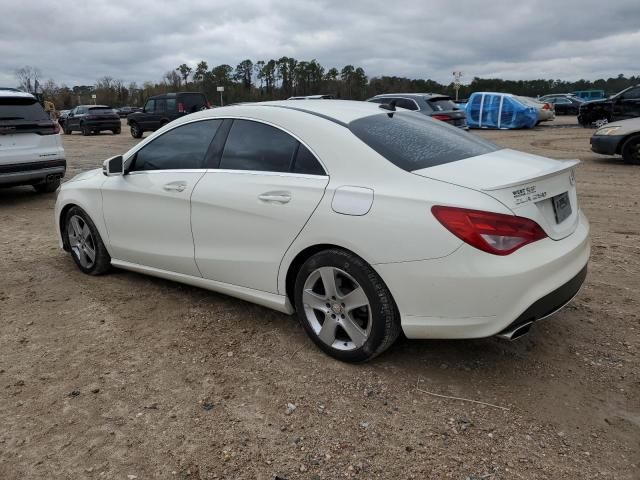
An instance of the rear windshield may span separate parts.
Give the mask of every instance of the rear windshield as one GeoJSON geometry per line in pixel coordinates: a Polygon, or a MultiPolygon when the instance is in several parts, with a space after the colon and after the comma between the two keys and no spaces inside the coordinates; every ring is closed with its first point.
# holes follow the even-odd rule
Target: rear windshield
{"type": "Polygon", "coordinates": [[[179,101],[184,104],[184,108],[187,113],[192,113],[203,109],[207,107],[207,103],[206,99],[204,95],[198,94],[182,94],[179,101]]]}
{"type": "Polygon", "coordinates": [[[90,107],[89,109],[89,113],[94,114],[104,114],[115,113],[114,109],[110,107],[90,107]]]}
{"type": "Polygon", "coordinates": [[[10,97],[0,97],[0,121],[18,120],[39,121],[49,120],[48,116],[44,111],[40,104],[35,99],[10,97]]]}
{"type": "Polygon", "coordinates": [[[352,121],[349,125],[351,132],[375,151],[397,166],[407,171],[414,171],[492,152],[501,148],[472,134],[423,115],[411,112],[397,112],[392,115],[385,113],[377,114],[352,121]]]}
{"type": "Polygon", "coordinates": [[[438,98],[434,99],[428,100],[429,105],[436,111],[450,111],[459,109],[458,105],[449,98],[438,98]]]}

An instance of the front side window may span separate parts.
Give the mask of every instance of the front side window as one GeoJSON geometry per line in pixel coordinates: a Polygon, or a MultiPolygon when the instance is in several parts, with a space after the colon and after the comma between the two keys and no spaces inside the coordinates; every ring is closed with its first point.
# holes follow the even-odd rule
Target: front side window
{"type": "Polygon", "coordinates": [[[349,123],[349,128],[353,134],[378,153],[392,163],[406,171],[412,171],[448,163],[496,151],[499,147],[478,137],[446,124],[412,112],[397,112],[391,115],[383,113],[360,118],[349,123]]]}
{"type": "Polygon", "coordinates": [[[209,147],[218,129],[222,123],[222,120],[206,120],[183,125],[170,130],[143,147],[137,152],[133,163],[129,171],[169,170],[176,169],[197,169],[204,168],[204,160],[209,147]]]}
{"type": "Polygon", "coordinates": [[[148,100],[146,104],[145,103],[144,111],[147,113],[154,113],[156,109],[155,104],[156,106],[156,102],[154,98],[153,100],[148,100]]]}
{"type": "Polygon", "coordinates": [[[289,172],[298,146],[298,141],[286,133],[274,127],[257,122],[245,120],[234,120],[225,145],[220,164],[219,169],[246,170],[276,172],[289,172]]]}

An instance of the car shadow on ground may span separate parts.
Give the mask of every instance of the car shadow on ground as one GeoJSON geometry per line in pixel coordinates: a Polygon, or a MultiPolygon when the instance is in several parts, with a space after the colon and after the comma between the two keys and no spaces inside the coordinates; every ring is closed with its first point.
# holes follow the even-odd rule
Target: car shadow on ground
{"type": "Polygon", "coordinates": [[[44,201],[50,201],[55,200],[56,193],[38,193],[30,186],[16,186],[18,187],[0,188],[0,209],[20,206],[40,204],[44,201]]]}

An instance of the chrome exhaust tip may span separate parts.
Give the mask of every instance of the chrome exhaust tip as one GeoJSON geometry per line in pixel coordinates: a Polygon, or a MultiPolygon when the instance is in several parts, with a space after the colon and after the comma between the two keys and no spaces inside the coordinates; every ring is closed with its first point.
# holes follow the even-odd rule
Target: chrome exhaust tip
{"type": "Polygon", "coordinates": [[[512,341],[525,335],[528,333],[534,321],[532,321],[525,323],[513,328],[505,330],[495,336],[511,341],[512,341]]]}

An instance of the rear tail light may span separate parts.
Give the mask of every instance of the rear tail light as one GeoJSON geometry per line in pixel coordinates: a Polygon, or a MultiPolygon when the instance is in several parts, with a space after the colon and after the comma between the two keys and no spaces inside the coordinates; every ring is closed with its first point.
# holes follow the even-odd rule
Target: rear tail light
{"type": "Polygon", "coordinates": [[[38,129],[36,133],[40,135],[49,135],[56,134],[60,133],[61,129],[60,124],[56,121],[51,121],[53,122],[41,123],[37,124],[38,129]]]}
{"type": "Polygon", "coordinates": [[[449,115],[441,114],[435,114],[431,117],[437,120],[444,121],[449,121],[452,119],[449,115]]]}
{"type": "Polygon", "coordinates": [[[543,107],[542,108],[546,110],[550,110],[551,108],[551,107],[549,103],[544,103],[543,107]]]}
{"type": "Polygon", "coordinates": [[[210,102],[208,100],[207,103],[207,108],[210,109],[212,108],[212,106],[210,102]]]}
{"type": "Polygon", "coordinates": [[[180,113],[184,113],[185,111],[184,104],[182,103],[178,103],[178,112],[180,113]]]}
{"type": "Polygon", "coordinates": [[[452,233],[469,245],[491,254],[505,256],[528,244],[547,237],[545,233],[537,223],[529,219],[511,215],[452,207],[438,206],[433,206],[431,210],[433,214],[440,223],[452,233]]]}

